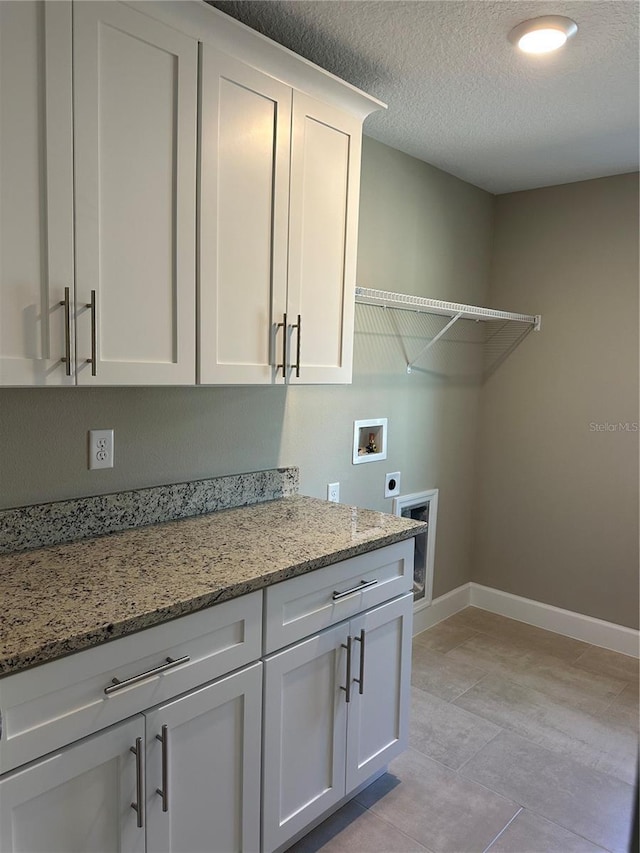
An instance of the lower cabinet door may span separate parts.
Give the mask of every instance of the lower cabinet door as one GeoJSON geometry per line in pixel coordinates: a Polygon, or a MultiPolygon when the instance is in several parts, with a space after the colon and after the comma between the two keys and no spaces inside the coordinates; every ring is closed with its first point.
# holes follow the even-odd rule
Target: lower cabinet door
{"type": "Polygon", "coordinates": [[[144,815],[138,816],[131,803],[138,805],[137,779],[142,787],[141,808],[144,803],[143,764],[144,744],[144,717],[138,716],[61,750],[0,780],[0,852],[5,853],[145,853],[144,815]],[[139,758],[130,752],[139,737],[139,758]]]}
{"type": "Polygon", "coordinates": [[[257,663],[146,713],[147,742],[147,853],[234,853],[238,851],[258,853],[260,846],[260,794],[262,663],[257,663]]]}
{"type": "Polygon", "coordinates": [[[265,666],[263,799],[263,850],[268,853],[278,848],[343,797],[345,792],[345,762],[347,711],[346,694],[346,654],[348,623],[342,623],[267,659],[265,666]]]}
{"type": "Polygon", "coordinates": [[[351,620],[350,624],[353,652],[352,674],[354,679],[348,718],[346,785],[347,794],[407,748],[408,736],[413,596],[409,593],[351,620]]]}

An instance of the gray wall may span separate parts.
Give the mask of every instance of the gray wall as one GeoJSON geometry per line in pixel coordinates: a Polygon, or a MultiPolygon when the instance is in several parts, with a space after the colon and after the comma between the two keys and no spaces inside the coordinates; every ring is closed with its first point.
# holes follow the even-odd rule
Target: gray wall
{"type": "MultiPolygon", "coordinates": [[[[441,370],[406,375],[402,347],[382,310],[357,306],[354,385],[281,388],[0,389],[0,508],[284,465],[300,466],[302,494],[325,497],[327,481],[340,481],[342,502],[390,511],[392,502],[383,498],[384,474],[401,470],[403,494],[437,486],[441,489],[434,594],[439,595],[470,579],[473,478],[479,385],[457,377],[455,353],[441,370]],[[388,416],[390,430],[387,460],[356,466],[351,465],[353,419],[388,416]],[[91,472],[86,469],[86,430],[115,427],[116,465],[112,471],[91,472]]],[[[408,156],[365,137],[363,155],[358,280],[364,286],[481,304],[486,299],[492,229],[492,196],[408,156]]]]}
{"type": "Polygon", "coordinates": [[[638,433],[617,430],[618,423],[638,423],[638,175],[614,177],[497,197],[490,299],[495,307],[543,314],[543,332],[531,334],[484,386],[479,430],[477,503],[473,579],[482,584],[631,627],[638,627],[638,433]],[[615,424],[616,430],[595,431],[591,424],[615,424]]]}

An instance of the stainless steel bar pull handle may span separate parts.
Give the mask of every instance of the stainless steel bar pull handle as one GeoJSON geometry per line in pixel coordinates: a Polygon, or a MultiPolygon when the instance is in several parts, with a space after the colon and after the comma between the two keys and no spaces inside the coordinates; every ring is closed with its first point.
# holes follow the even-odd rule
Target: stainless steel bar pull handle
{"type": "Polygon", "coordinates": [[[360,660],[359,679],[353,679],[359,686],[359,693],[361,696],[364,692],[365,657],[365,629],[361,629],[360,636],[354,638],[355,641],[360,643],[360,660]]]}
{"type": "Polygon", "coordinates": [[[347,650],[346,675],[346,687],[340,686],[340,689],[346,692],[346,702],[350,703],[351,671],[351,664],[352,642],[352,637],[348,635],[346,644],[342,643],[341,647],[347,650]]]}
{"type": "Polygon", "coordinates": [[[301,355],[301,316],[299,313],[297,316],[297,324],[291,327],[297,330],[296,358],[295,370],[297,379],[300,377],[301,355]]]}
{"type": "Polygon", "coordinates": [[[276,325],[276,329],[283,328],[282,364],[276,364],[276,370],[282,369],[282,375],[283,379],[286,379],[287,358],[287,333],[288,329],[287,324],[287,314],[286,311],[283,315],[283,322],[276,325]]]}
{"type": "Polygon", "coordinates": [[[86,361],[91,364],[91,372],[92,376],[97,376],[97,351],[96,304],[96,291],[91,289],[91,302],[86,304],[86,307],[90,309],[91,315],[91,357],[86,361]]]}
{"type": "Polygon", "coordinates": [[[375,585],[378,583],[377,579],[366,581],[363,580],[356,586],[340,592],[335,590],[332,595],[332,600],[336,601],[353,594],[358,593],[365,589],[375,585]]]}
{"type": "Polygon", "coordinates": [[[130,747],[130,752],[134,754],[136,758],[136,802],[131,802],[131,808],[135,810],[137,814],[137,827],[142,828],[144,824],[144,797],[143,774],[144,770],[143,765],[143,753],[142,738],[137,737],[135,747],[130,747]]]}
{"type": "Polygon", "coordinates": [[[64,318],[65,334],[65,355],[61,360],[66,366],[65,371],[67,376],[71,376],[71,339],[70,316],[70,288],[65,286],[64,293],[64,299],[59,304],[64,307],[65,320],[64,318]]]}
{"type": "Polygon", "coordinates": [[[185,663],[189,662],[190,657],[188,655],[178,659],[166,658],[166,662],[156,667],[121,681],[114,677],[111,684],[104,688],[104,694],[110,695],[120,690],[153,676],[164,672],[185,663]]]}
{"type": "Polygon", "coordinates": [[[160,741],[162,745],[162,789],[156,788],[156,792],[162,799],[162,811],[167,813],[169,806],[169,772],[168,763],[169,761],[168,726],[164,724],[161,729],[161,734],[156,734],[156,740],[160,741]]]}

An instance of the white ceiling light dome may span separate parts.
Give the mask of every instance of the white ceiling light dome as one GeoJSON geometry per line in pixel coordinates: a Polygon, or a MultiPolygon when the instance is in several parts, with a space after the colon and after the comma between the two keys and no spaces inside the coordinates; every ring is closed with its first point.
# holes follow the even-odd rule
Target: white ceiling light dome
{"type": "Polygon", "coordinates": [[[526,53],[542,54],[551,52],[563,46],[567,40],[575,35],[578,29],[576,22],[566,16],[548,15],[525,21],[513,28],[509,34],[509,40],[526,53]]]}

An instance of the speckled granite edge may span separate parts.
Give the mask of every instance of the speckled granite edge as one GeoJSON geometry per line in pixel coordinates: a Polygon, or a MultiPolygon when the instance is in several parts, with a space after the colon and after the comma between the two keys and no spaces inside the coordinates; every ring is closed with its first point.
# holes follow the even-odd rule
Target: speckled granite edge
{"type": "Polygon", "coordinates": [[[97,646],[199,611],[267,587],[279,582],[297,577],[324,567],[405,540],[423,531],[417,528],[382,536],[373,542],[368,540],[349,548],[290,566],[241,583],[235,583],[189,600],[177,601],[172,604],[141,615],[134,615],[120,622],[97,626],[89,632],[76,634],[59,641],[51,641],[25,650],[19,654],[0,660],[0,679],[8,675],[97,646]]]}
{"type": "Polygon", "coordinates": [[[296,466],[133,490],[105,495],[54,502],[0,511],[0,554],[10,553],[55,545],[143,526],[191,517],[236,507],[246,506],[298,494],[299,470],[296,466]]]}

